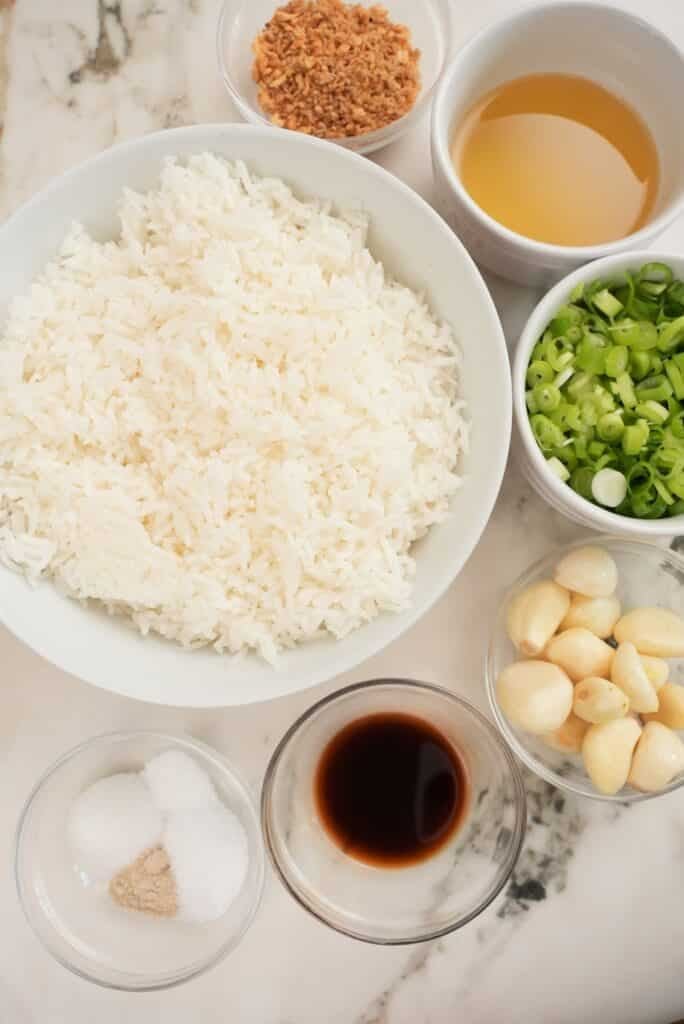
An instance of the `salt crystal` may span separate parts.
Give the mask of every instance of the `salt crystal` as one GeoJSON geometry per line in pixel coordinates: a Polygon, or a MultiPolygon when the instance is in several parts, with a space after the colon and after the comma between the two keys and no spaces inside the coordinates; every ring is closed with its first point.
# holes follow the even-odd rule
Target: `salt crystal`
{"type": "Polygon", "coordinates": [[[202,923],[217,919],[227,911],[238,895],[248,872],[248,844],[245,830],[237,816],[218,801],[212,805],[174,813],[168,818],[162,841],[168,855],[176,881],[179,915],[187,921],[202,923]]]}
{"type": "Polygon", "coordinates": [[[91,881],[106,881],[134,861],[143,851],[159,842],[163,828],[162,815],[143,779],[136,773],[119,773],[99,780],[78,795],[71,808],[68,821],[68,835],[78,868],[91,881]]]}
{"type": "Polygon", "coordinates": [[[208,774],[189,756],[182,751],[170,749],[147,762],[142,774],[157,804],[162,812],[169,813],[190,810],[208,806],[217,801],[216,791],[208,774]]]}

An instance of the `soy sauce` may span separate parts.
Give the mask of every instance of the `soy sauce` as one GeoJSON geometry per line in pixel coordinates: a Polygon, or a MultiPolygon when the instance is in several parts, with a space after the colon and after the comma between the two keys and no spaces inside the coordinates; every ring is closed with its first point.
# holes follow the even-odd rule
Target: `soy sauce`
{"type": "Polygon", "coordinates": [[[333,841],[351,857],[375,866],[400,867],[423,861],[437,852],[453,835],[463,820],[468,802],[468,782],[465,766],[456,749],[437,729],[423,719],[402,713],[378,713],[353,721],[332,738],[321,755],[314,780],[315,801],[320,818],[333,841]]]}

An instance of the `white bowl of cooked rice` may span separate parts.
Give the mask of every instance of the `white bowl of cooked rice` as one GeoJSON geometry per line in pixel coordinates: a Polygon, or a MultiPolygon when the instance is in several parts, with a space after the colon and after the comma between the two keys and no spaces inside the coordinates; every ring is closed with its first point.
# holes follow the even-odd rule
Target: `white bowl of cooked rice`
{"type": "Polygon", "coordinates": [[[423,200],[385,170],[333,144],[278,130],[237,125],[202,125],[161,132],[113,148],[61,177],[18,211],[0,230],[2,331],[0,338],[0,621],[34,650],[61,668],[100,687],[138,699],[178,706],[227,706],[279,697],[337,676],[383,648],[422,616],[458,575],[488,522],[506,466],[511,424],[510,374],[502,328],[486,286],[460,241],[423,200]]]}

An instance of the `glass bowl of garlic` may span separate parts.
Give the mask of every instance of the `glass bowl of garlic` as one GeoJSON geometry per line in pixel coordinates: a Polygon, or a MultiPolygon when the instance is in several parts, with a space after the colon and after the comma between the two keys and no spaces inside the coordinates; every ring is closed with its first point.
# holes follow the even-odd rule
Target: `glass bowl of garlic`
{"type": "Polygon", "coordinates": [[[133,991],[164,989],[194,978],[222,960],[245,935],[258,909],[263,889],[265,860],[258,816],[251,793],[222,755],[191,737],[140,731],[95,736],[62,756],[40,779],[27,801],[18,825],[15,853],[15,873],[20,902],[32,931],[57,961],[80,977],[105,987],[133,991]]]}
{"type": "Polygon", "coordinates": [[[620,803],[643,801],[684,786],[684,559],[674,551],[650,543],[602,536],[558,549],[530,567],[509,589],[498,611],[487,656],[486,685],[493,716],[512,750],[530,770],[555,786],[581,796],[620,803]]]}

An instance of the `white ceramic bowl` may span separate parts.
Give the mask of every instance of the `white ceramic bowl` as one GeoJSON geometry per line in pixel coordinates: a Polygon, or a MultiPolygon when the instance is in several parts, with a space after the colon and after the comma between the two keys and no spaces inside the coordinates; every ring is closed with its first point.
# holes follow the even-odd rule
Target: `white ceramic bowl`
{"type": "Polygon", "coordinates": [[[495,272],[522,283],[548,286],[563,275],[593,259],[638,248],[659,235],[684,207],[684,135],[680,128],[679,106],[673,99],[684,95],[684,57],[673,43],[648,23],[625,11],[592,2],[539,3],[500,21],[479,33],[458,52],[446,69],[435,95],[432,117],[432,156],[440,211],[453,226],[477,261],[495,272]],[[452,136],[468,110],[481,96],[496,86],[519,76],[546,71],[571,73],[590,78],[626,100],[641,116],[655,137],[661,164],[661,183],[655,210],[647,225],[630,236],[608,244],[583,247],[556,246],[528,239],[497,223],[474,202],[459,179],[449,153],[452,136]]]}
{"type": "Polygon", "coordinates": [[[6,254],[0,275],[0,311],[16,293],[22,293],[58,247],[74,218],[103,240],[117,232],[116,208],[124,186],[147,190],[156,183],[164,157],[211,151],[228,158],[243,158],[257,173],[280,176],[304,196],[321,196],[343,204],[361,201],[371,218],[370,247],[401,281],[426,293],[433,309],[453,327],[464,348],[463,391],[472,412],[472,446],[463,466],[466,482],[454,498],[448,520],[433,529],[415,548],[417,568],[411,608],[397,615],[383,615],[341,641],[323,639],[286,653],[275,670],[255,657],[232,659],[206,649],[190,651],[153,637],[143,638],[122,621],[80,606],[47,584],[32,590],[21,577],[0,568],[0,621],[44,657],[69,672],[106,689],[152,702],[200,707],[249,703],[282,696],[325,680],[350,669],[388,644],[420,617],[456,578],[486,525],[500,487],[509,448],[511,417],[510,373],[503,332],[490,295],[468,253],[439,216],[414,192],[380,167],[336,145],[286,131],[240,125],[201,125],[156,133],[115,147],[63,176],[23,207],[0,230],[0,251],[6,254]]]}
{"type": "Polygon", "coordinates": [[[684,533],[684,515],[654,520],[647,520],[625,517],[593,504],[579,495],[550,470],[537,444],[530,426],[525,400],[525,377],[532,349],[557,309],[567,301],[574,287],[581,282],[588,282],[600,277],[609,277],[625,270],[637,270],[647,262],[662,262],[671,266],[676,277],[684,278],[684,257],[645,250],[606,257],[581,268],[561,281],[549,291],[533,311],[525,326],[518,342],[513,365],[514,438],[513,449],[517,461],[524,475],[533,488],[558,511],[580,525],[618,536],[629,537],[665,537],[684,533]]]}
{"type": "MultiPolygon", "coordinates": [[[[452,0],[382,0],[393,22],[408,26],[414,46],[420,50],[420,91],[413,107],[406,115],[375,131],[356,136],[334,140],[340,145],[360,153],[370,153],[396,140],[422,117],[451,52],[454,35],[452,0]]],[[[217,58],[222,79],[230,96],[243,118],[256,125],[270,125],[270,119],[264,112],[257,99],[258,90],[252,76],[253,55],[252,42],[284,0],[224,0],[217,29],[217,58]]],[[[373,6],[377,0],[355,0],[365,6],[373,6]]]]}

